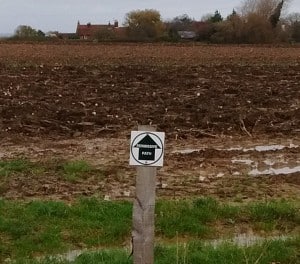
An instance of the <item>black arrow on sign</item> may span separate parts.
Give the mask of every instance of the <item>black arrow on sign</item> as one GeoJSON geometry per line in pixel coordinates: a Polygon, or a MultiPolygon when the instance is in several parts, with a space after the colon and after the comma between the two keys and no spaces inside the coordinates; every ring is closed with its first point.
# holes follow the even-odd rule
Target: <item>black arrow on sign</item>
{"type": "Polygon", "coordinates": [[[161,149],[161,148],[152,138],[148,133],[143,139],[134,146],[135,148],[139,148],[139,156],[138,160],[154,161],[155,159],[155,150],[157,149],[161,149]]]}

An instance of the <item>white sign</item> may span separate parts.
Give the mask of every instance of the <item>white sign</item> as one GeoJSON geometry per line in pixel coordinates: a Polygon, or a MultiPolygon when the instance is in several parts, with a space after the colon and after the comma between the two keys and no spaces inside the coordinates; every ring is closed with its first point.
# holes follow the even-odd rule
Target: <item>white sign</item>
{"type": "Polygon", "coordinates": [[[158,132],[136,131],[131,131],[130,155],[130,165],[139,166],[145,166],[162,167],[163,165],[164,146],[165,132],[158,132]]]}

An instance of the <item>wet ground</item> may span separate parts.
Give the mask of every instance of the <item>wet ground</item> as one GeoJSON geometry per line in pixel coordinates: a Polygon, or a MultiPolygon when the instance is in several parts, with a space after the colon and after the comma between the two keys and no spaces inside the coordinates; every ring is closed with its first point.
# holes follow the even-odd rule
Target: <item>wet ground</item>
{"type": "Polygon", "coordinates": [[[81,195],[101,197],[108,199],[127,199],[134,196],[135,169],[128,165],[130,131],[136,129],[138,124],[156,124],[158,130],[166,132],[166,147],[165,166],[159,170],[157,182],[157,196],[173,199],[190,196],[207,195],[219,198],[239,201],[266,198],[296,198],[300,196],[300,88],[300,47],[240,46],[144,45],[126,44],[103,45],[81,44],[2,44],[0,46],[0,159],[26,158],[35,162],[54,163],[59,160],[86,160],[95,166],[105,170],[105,177],[88,176],[75,182],[68,182],[54,171],[38,174],[17,174],[1,180],[1,196],[12,199],[54,199],[71,200],[81,195]]]}
{"type": "MultiPolygon", "coordinates": [[[[300,141],[296,138],[285,140],[279,138],[275,139],[252,139],[244,138],[234,139],[226,137],[219,139],[195,139],[177,140],[167,139],[166,143],[165,164],[163,168],[159,169],[157,182],[158,196],[173,199],[203,195],[209,195],[222,199],[239,201],[266,198],[297,198],[300,194],[300,158],[299,151],[300,141]]],[[[31,161],[54,163],[61,160],[85,160],[97,168],[105,169],[105,177],[95,178],[94,173],[73,183],[65,180],[56,172],[45,172],[40,175],[15,175],[6,180],[6,190],[2,195],[8,198],[47,198],[69,200],[82,195],[95,196],[110,199],[127,199],[134,196],[135,182],[135,168],[129,166],[129,139],[125,136],[120,138],[106,139],[74,139],[68,140],[25,143],[21,145],[9,144],[3,144],[0,155],[2,159],[6,159],[28,157],[31,161]]]]}

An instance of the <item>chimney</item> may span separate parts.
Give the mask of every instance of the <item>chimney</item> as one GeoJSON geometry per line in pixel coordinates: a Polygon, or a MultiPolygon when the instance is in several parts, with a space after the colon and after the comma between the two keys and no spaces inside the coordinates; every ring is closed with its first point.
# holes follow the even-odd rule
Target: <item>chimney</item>
{"type": "Polygon", "coordinates": [[[115,20],[114,23],[114,27],[117,28],[118,28],[118,20],[115,20]]]}

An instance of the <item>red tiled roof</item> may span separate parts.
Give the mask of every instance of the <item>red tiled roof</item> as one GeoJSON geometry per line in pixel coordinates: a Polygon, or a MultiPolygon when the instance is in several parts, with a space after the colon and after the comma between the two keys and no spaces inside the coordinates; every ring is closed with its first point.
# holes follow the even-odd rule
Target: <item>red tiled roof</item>
{"type": "Polygon", "coordinates": [[[106,30],[111,30],[114,34],[116,38],[121,39],[125,39],[126,37],[127,31],[127,27],[118,27],[118,23],[116,20],[114,24],[100,25],[93,25],[89,23],[85,25],[81,25],[78,21],[76,33],[78,35],[77,36],[83,39],[92,39],[96,37],[99,32],[106,30]]]}
{"type": "Polygon", "coordinates": [[[94,36],[99,32],[103,30],[111,29],[115,27],[112,25],[91,25],[93,24],[82,25],[78,24],[77,27],[76,34],[79,36],[85,36],[90,37],[94,36]]]}

